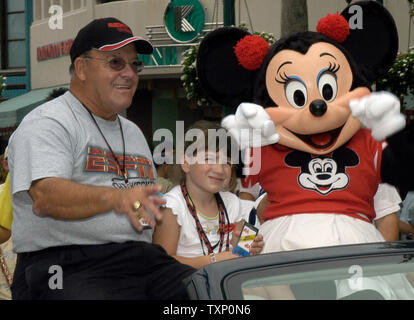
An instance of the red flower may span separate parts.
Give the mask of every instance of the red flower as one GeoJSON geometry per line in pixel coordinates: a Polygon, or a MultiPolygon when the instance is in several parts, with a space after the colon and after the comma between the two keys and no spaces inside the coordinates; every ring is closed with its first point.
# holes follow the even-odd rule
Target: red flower
{"type": "Polygon", "coordinates": [[[344,42],[349,35],[350,31],[349,25],[346,19],[342,15],[338,14],[328,14],[327,16],[319,20],[318,24],[316,28],[317,32],[321,33],[330,38],[340,43],[344,42]]]}
{"type": "Polygon", "coordinates": [[[269,48],[269,44],[262,37],[253,35],[248,35],[238,41],[238,42],[234,48],[236,57],[241,65],[246,69],[251,71],[259,69],[267,53],[269,48]]]}

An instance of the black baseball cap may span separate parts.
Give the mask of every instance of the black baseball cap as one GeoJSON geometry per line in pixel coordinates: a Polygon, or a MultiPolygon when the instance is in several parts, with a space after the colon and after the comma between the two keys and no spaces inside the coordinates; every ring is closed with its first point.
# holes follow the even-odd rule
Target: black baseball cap
{"type": "Polygon", "coordinates": [[[126,24],[115,18],[109,17],[94,20],[80,30],[77,35],[72,45],[70,52],[71,61],[74,62],[74,60],[82,54],[92,49],[96,49],[100,51],[111,51],[116,50],[130,43],[134,44],[138,53],[143,54],[151,54],[153,51],[153,47],[149,41],[137,36],[133,36],[131,29],[126,24]]]}

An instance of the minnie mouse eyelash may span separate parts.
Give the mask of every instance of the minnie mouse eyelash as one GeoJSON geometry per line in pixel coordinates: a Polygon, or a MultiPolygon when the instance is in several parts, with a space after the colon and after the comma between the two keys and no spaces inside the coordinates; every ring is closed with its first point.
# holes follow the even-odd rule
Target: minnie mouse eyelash
{"type": "Polygon", "coordinates": [[[279,73],[278,72],[278,76],[282,79],[280,80],[278,80],[276,76],[275,78],[276,82],[280,83],[281,84],[286,84],[291,78],[288,76],[287,76],[285,72],[283,74],[279,73]]]}
{"type": "MultiPolygon", "coordinates": [[[[291,79],[292,81],[292,77],[288,76],[285,71],[283,74],[282,73],[278,73],[278,77],[279,76],[281,80],[278,80],[276,76],[275,79],[275,81],[281,84],[282,84],[286,85],[291,79]]],[[[329,62],[329,66],[328,68],[324,70],[324,72],[328,71],[334,74],[335,74],[339,71],[340,67],[340,65],[338,64],[329,62]]],[[[319,76],[318,77],[319,79],[319,76]]]]}
{"type": "Polygon", "coordinates": [[[339,72],[340,66],[339,64],[329,62],[329,68],[326,70],[329,71],[335,74],[338,70],[339,72]]]}

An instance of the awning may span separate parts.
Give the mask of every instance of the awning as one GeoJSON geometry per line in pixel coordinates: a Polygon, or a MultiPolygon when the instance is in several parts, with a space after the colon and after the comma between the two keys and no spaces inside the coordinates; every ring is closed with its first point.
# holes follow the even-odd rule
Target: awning
{"type": "Polygon", "coordinates": [[[69,88],[69,85],[60,85],[60,86],[31,90],[30,92],[23,94],[19,96],[0,103],[0,128],[9,128],[18,126],[22,120],[28,113],[41,104],[44,103],[46,98],[52,90],[58,88],[62,87],[69,88]]]}

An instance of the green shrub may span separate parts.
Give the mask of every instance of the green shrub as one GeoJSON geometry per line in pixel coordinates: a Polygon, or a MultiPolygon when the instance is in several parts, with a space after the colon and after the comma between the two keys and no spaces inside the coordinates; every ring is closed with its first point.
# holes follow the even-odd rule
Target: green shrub
{"type": "Polygon", "coordinates": [[[378,81],[379,88],[387,89],[400,98],[402,107],[404,102],[405,97],[409,94],[414,94],[414,48],[411,48],[408,53],[400,54],[397,58],[394,64],[390,69],[387,74],[384,78],[378,81]]]}
{"type": "Polygon", "coordinates": [[[6,79],[8,79],[4,76],[0,75],[0,97],[2,96],[2,92],[5,90],[6,86],[6,79]]]}

